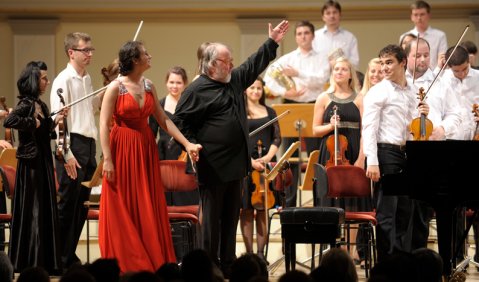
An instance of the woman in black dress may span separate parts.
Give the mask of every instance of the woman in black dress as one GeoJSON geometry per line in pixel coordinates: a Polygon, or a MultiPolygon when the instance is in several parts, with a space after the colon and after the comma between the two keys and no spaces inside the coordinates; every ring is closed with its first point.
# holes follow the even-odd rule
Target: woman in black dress
{"type": "Polygon", "coordinates": [[[49,117],[50,112],[47,106],[40,98],[49,83],[46,64],[41,61],[33,61],[28,63],[17,82],[17,86],[20,94],[20,100],[15,108],[7,117],[4,122],[4,127],[18,129],[19,143],[17,150],[18,165],[17,163],[13,209],[13,214],[10,238],[9,256],[16,272],[20,272],[27,267],[38,266],[43,268],[52,275],[61,273],[61,263],[59,246],[58,220],[52,150],[50,144],[51,139],[56,137],[54,129],[60,119],[64,118],[67,110],[56,116],[55,120],[49,117]]]}
{"type": "MultiPolygon", "coordinates": [[[[254,229],[253,222],[256,221],[256,230],[257,252],[258,256],[265,260],[264,253],[264,249],[267,242],[266,234],[267,216],[265,208],[254,208],[251,201],[253,190],[260,188],[255,186],[253,178],[250,174],[244,187],[242,209],[240,215],[240,225],[247,253],[253,253],[253,231],[254,229]]],[[[277,121],[270,126],[250,138],[249,142],[250,152],[252,152],[251,160],[253,169],[260,172],[265,169],[265,165],[274,160],[281,142],[280,129],[277,121]],[[257,140],[261,140],[260,144],[257,140]]],[[[245,93],[247,109],[249,132],[253,131],[272,119],[276,118],[276,112],[265,104],[264,83],[260,77],[253,84],[246,89],[245,93]]],[[[263,190],[267,191],[268,187],[263,190]]]]}

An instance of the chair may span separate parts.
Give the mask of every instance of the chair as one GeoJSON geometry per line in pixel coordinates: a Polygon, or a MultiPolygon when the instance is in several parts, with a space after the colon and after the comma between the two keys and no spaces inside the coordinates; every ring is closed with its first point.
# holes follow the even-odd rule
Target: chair
{"type": "MultiPolygon", "coordinates": [[[[88,208],[86,220],[87,254],[87,263],[91,262],[90,261],[90,221],[94,220],[98,222],[100,213],[99,208],[99,201],[86,201],[83,205],[88,208]]],[[[90,189],[101,184],[102,177],[103,159],[101,159],[93,175],[91,180],[82,182],[82,185],[90,189]]]]}
{"type": "MultiPolygon", "coordinates": [[[[327,196],[331,198],[364,197],[371,197],[371,181],[366,177],[364,169],[356,166],[346,165],[339,165],[337,166],[333,166],[326,169],[328,191],[327,196]]],[[[367,250],[365,253],[365,274],[367,278],[369,276],[369,272],[376,260],[376,248],[374,230],[377,223],[375,215],[375,212],[351,212],[345,211],[345,226],[347,234],[346,244],[347,244],[349,250],[351,244],[349,238],[351,225],[355,224],[364,225],[368,240],[367,246],[367,250]]]]}
{"type": "Polygon", "coordinates": [[[16,169],[17,165],[17,161],[16,154],[17,149],[15,148],[4,148],[0,154],[0,165],[8,165],[16,169]]]}
{"type": "MultiPolygon", "coordinates": [[[[185,206],[167,206],[169,220],[170,222],[175,251],[179,263],[185,254],[191,251],[198,246],[198,243],[196,237],[198,227],[200,222],[199,209],[199,205],[189,205],[185,206]]],[[[186,173],[186,162],[178,160],[160,160],[161,179],[165,192],[185,192],[197,190],[198,186],[195,175],[186,173]]]]}
{"type": "MultiPolygon", "coordinates": [[[[16,169],[8,165],[0,165],[0,194],[2,198],[1,201],[2,203],[0,209],[0,225],[3,230],[11,228],[12,214],[12,210],[8,211],[6,206],[7,198],[13,201],[13,197],[14,193],[15,185],[16,169]]],[[[7,241],[4,236],[4,241],[0,242],[0,246],[3,247],[5,246],[7,241]]]]}

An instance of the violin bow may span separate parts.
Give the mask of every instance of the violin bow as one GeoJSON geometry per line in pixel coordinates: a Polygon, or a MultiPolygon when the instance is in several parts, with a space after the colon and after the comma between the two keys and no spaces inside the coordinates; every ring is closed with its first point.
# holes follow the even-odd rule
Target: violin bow
{"type": "Polygon", "coordinates": [[[465,35],[469,28],[469,25],[467,25],[464,30],[462,34],[457,42],[448,58],[447,57],[446,61],[437,74],[425,93],[425,96],[426,98],[429,91],[443,70],[444,70],[448,63],[451,57],[454,53],[465,35]]]}
{"type": "Polygon", "coordinates": [[[286,115],[290,113],[290,110],[287,110],[278,116],[272,119],[261,126],[253,131],[249,133],[249,137],[251,137],[253,136],[262,130],[278,120],[286,115]]]}
{"type": "MultiPolygon", "coordinates": [[[[74,105],[80,102],[97,94],[107,89],[108,85],[105,86],[81,98],[66,105],[65,105],[59,109],[51,112],[50,117],[51,117],[57,114],[66,108],[74,105]]],[[[141,20],[139,25],[134,36],[133,41],[136,41],[143,24],[143,20],[141,20]]],[[[122,76],[119,73],[118,77],[122,76]]]]}

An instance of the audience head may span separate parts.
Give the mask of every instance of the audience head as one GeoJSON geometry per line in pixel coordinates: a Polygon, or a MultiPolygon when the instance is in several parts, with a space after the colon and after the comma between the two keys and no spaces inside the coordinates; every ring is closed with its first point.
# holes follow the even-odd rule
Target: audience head
{"type": "Polygon", "coordinates": [[[342,249],[338,248],[332,248],[324,255],[320,262],[319,267],[311,272],[311,277],[316,281],[326,281],[349,282],[354,282],[358,281],[358,277],[354,263],[348,252],[342,249]]]}
{"type": "Polygon", "coordinates": [[[80,265],[75,265],[71,267],[70,267],[65,274],[61,277],[60,282],[95,282],[95,278],[86,270],[84,266],[80,265]]]}
{"type": "Polygon", "coordinates": [[[180,268],[177,263],[165,263],[154,273],[162,280],[160,281],[166,282],[181,281],[181,272],[180,268]]]}
{"type": "Polygon", "coordinates": [[[181,273],[182,277],[185,282],[194,282],[198,281],[201,282],[212,281],[216,281],[215,274],[215,270],[217,267],[204,249],[196,249],[186,254],[183,258],[181,268],[181,273]]]}
{"type": "Polygon", "coordinates": [[[443,261],[439,253],[431,249],[425,248],[421,248],[413,251],[412,253],[415,259],[416,265],[421,266],[421,271],[419,271],[419,280],[422,282],[441,282],[442,280],[443,265],[443,261]]]}
{"type": "Polygon", "coordinates": [[[231,282],[246,282],[250,279],[257,276],[261,276],[268,279],[268,272],[266,263],[259,257],[255,254],[251,253],[245,253],[238,258],[234,261],[231,267],[231,276],[229,280],[231,282]]]}
{"type": "Polygon", "coordinates": [[[103,85],[106,86],[112,81],[116,79],[118,76],[120,71],[119,68],[119,62],[118,58],[115,58],[107,67],[103,67],[101,70],[101,72],[103,76],[103,85]]]}
{"type": "MultiPolygon", "coordinates": [[[[38,282],[49,282],[50,278],[48,272],[41,267],[30,267],[25,269],[20,273],[20,274],[16,282],[33,282],[31,281],[38,282]]],[[[99,280],[96,281],[100,282],[99,280]]]]}
{"type": "Polygon", "coordinates": [[[278,282],[312,282],[314,281],[309,275],[302,271],[298,270],[292,270],[292,271],[284,273],[278,280],[278,282]]]}
{"type": "Polygon", "coordinates": [[[415,262],[414,257],[411,253],[401,252],[396,252],[376,264],[372,269],[370,273],[370,279],[374,279],[374,281],[404,282],[403,281],[417,282],[421,281],[419,278],[419,274],[417,266],[415,262]]]}
{"type": "Polygon", "coordinates": [[[117,259],[111,259],[101,258],[96,260],[90,264],[85,266],[89,273],[94,276],[96,282],[115,282],[119,280],[120,274],[120,270],[117,259]]]}
{"type": "Polygon", "coordinates": [[[5,252],[1,251],[0,252],[0,281],[4,281],[9,282],[13,281],[14,270],[11,262],[8,256],[5,252]]]}
{"type": "Polygon", "coordinates": [[[128,282],[162,282],[160,278],[155,274],[151,272],[147,271],[141,271],[133,273],[130,277],[129,276],[128,282]]]}

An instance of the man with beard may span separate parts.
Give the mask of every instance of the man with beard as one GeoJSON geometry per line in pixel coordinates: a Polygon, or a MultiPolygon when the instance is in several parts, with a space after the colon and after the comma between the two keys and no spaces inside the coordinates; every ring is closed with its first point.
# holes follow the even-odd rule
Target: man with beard
{"type": "Polygon", "coordinates": [[[224,274],[225,278],[229,278],[230,267],[235,259],[236,230],[239,217],[241,198],[241,190],[244,180],[251,168],[251,160],[248,148],[248,130],[244,94],[245,89],[250,86],[275,57],[278,44],[283,38],[288,29],[289,25],[288,21],[283,21],[274,28],[269,23],[269,38],[257,51],[238,67],[233,69],[233,61],[231,51],[227,46],[221,43],[211,43],[204,49],[201,67],[201,75],[186,88],[179,101],[173,119],[178,127],[189,141],[201,143],[204,149],[200,152],[200,160],[197,164],[200,198],[201,230],[203,247],[220,267],[224,274]]]}

